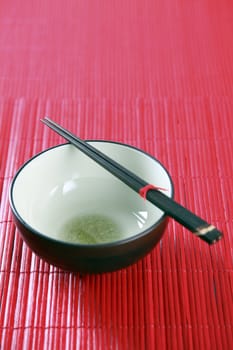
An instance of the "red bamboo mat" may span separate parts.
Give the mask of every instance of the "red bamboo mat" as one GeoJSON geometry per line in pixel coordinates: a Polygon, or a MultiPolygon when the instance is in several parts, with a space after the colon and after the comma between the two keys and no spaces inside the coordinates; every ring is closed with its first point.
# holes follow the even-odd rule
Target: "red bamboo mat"
{"type": "Polygon", "coordinates": [[[232,210],[233,184],[233,63],[233,2],[228,0],[198,0],[194,1],[170,0],[64,0],[36,1],[2,0],[0,6],[0,349],[172,349],[233,349],[233,266],[232,262],[233,242],[233,214],[232,210]],[[170,220],[166,233],[160,244],[148,255],[135,265],[117,272],[94,276],[69,273],[49,265],[32,253],[22,241],[13,224],[8,201],[9,185],[18,167],[31,156],[50,146],[60,143],[62,139],[43,126],[39,119],[47,114],[85,139],[97,138],[121,141],[139,147],[160,159],[168,169],[174,179],[176,199],[224,231],[224,240],[211,247],[194,237],[180,225],[170,220]]]}

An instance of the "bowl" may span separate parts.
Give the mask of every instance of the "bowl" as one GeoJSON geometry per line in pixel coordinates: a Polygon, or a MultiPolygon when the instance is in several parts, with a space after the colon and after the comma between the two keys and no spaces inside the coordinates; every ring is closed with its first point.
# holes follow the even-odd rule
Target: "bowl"
{"type": "MultiPolygon", "coordinates": [[[[16,226],[23,239],[32,251],[49,263],[65,270],[86,273],[99,273],[117,270],[128,266],[136,262],[152,250],[159,241],[164,233],[168,218],[162,211],[143,198],[110,173],[69,143],[65,143],[45,150],[27,161],[18,171],[14,177],[10,187],[10,204],[16,226]]],[[[158,160],[141,150],[126,144],[107,141],[93,140],[87,142],[132,171],[148,182],[166,189],[166,195],[173,197],[173,184],[170,176],[166,169],[158,160]]]]}

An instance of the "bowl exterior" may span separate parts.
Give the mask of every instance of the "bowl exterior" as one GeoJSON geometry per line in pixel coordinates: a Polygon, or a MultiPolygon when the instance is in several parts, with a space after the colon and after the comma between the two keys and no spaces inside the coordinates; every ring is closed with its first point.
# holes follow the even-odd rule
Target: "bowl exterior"
{"type": "Polygon", "coordinates": [[[118,242],[107,245],[90,246],[86,245],[69,244],[65,242],[54,240],[41,235],[36,234],[29,227],[18,220],[17,216],[13,214],[14,221],[23,239],[33,252],[50,264],[68,271],[84,273],[101,273],[115,271],[126,267],[135,263],[149,253],[159,241],[164,233],[168,219],[166,216],[162,219],[156,228],[142,236],[139,236],[127,241],[118,242]]]}

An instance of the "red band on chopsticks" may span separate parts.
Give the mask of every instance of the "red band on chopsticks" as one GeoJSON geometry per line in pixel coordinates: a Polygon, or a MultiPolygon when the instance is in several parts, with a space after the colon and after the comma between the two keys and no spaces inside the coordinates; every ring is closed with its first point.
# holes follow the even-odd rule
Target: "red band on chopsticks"
{"type": "Polygon", "coordinates": [[[140,189],[139,192],[140,196],[144,198],[144,200],[146,200],[147,192],[150,190],[160,190],[167,191],[167,189],[160,187],[155,186],[151,184],[149,184],[145,186],[140,189]]]}

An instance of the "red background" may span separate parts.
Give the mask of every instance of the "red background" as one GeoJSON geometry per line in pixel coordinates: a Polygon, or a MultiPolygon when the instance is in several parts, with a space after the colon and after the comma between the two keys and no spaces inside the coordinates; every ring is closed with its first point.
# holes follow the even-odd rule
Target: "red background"
{"type": "Polygon", "coordinates": [[[199,0],[193,1],[173,0],[62,0],[36,1],[1,0],[0,8],[0,349],[7,349],[189,349],[233,349],[232,327],[233,323],[232,235],[233,225],[232,201],[233,175],[232,151],[233,147],[233,3],[229,0],[199,0]],[[31,156],[44,149],[64,141],[39,122],[46,114],[84,138],[96,138],[122,141],[141,148],[160,159],[168,169],[174,181],[176,199],[224,231],[224,240],[211,247],[196,238],[171,219],[162,242],[146,257],[133,266],[117,272],[93,276],[68,273],[49,265],[34,255],[22,241],[13,224],[8,201],[9,185],[18,167],[31,156]]]}

